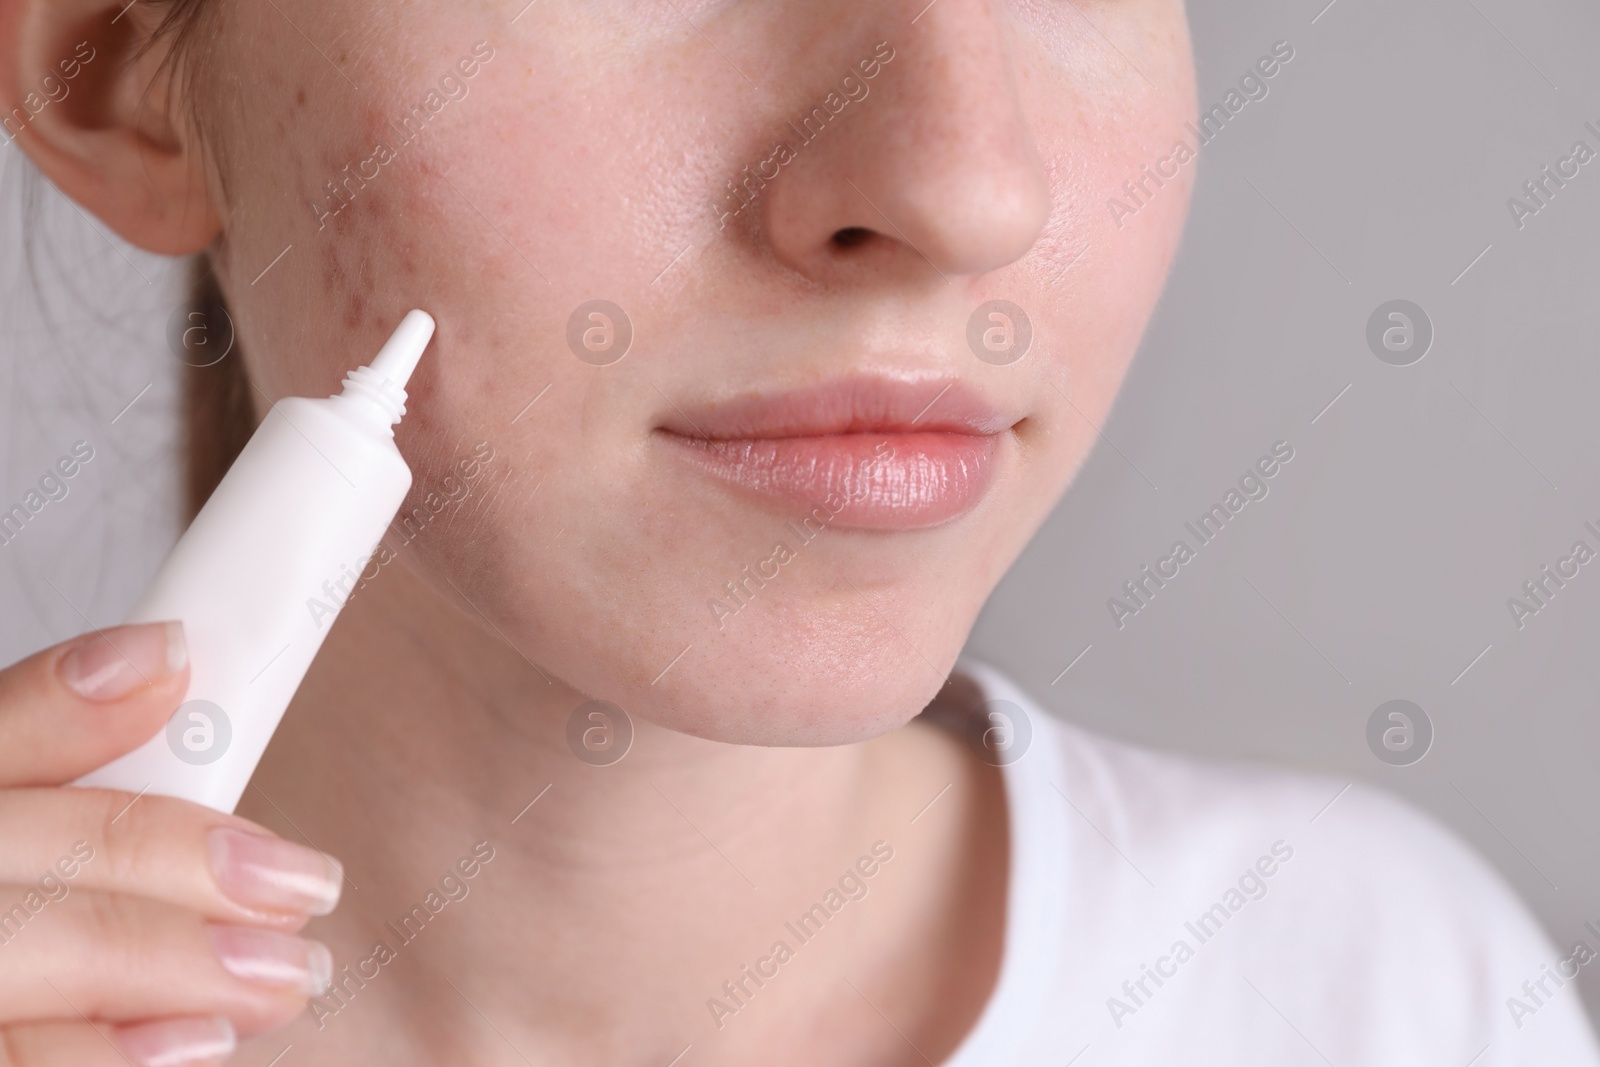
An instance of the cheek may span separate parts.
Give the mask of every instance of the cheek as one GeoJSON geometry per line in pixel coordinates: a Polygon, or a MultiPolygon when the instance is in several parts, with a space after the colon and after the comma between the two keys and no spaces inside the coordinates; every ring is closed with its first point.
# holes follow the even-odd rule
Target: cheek
{"type": "MultiPolygon", "coordinates": [[[[409,308],[430,305],[431,294],[472,263],[482,223],[452,190],[464,149],[480,148],[466,135],[477,94],[446,102],[436,114],[425,106],[429,94],[480,38],[470,17],[428,31],[412,24],[394,32],[405,47],[385,56],[382,42],[365,54],[331,45],[314,51],[269,4],[262,11],[231,13],[227,38],[233,50],[218,54],[218,65],[245,70],[261,84],[248,105],[229,108],[219,150],[228,176],[222,193],[229,225],[216,254],[219,273],[243,334],[252,377],[267,397],[330,391],[347,370],[365,361],[409,308]],[[406,124],[412,114],[422,115],[421,124],[406,124]],[[436,43],[416,48],[414,37],[436,43]]],[[[339,27],[304,3],[282,4],[320,39],[340,40],[339,27]]],[[[482,67],[473,88],[490,77],[493,64],[482,67]]]]}
{"type": "Polygon", "coordinates": [[[1193,73],[1186,50],[1176,47],[1139,58],[1162,88],[1137,80],[1111,101],[1097,88],[1063,84],[1059,75],[1038,75],[1033,98],[1038,101],[1032,126],[1053,198],[1049,221],[1027,257],[997,277],[996,286],[1034,316],[1037,354],[1011,367],[981,369],[999,382],[1006,374],[1025,374],[1037,412],[1018,432],[1027,456],[1008,488],[1006,521],[991,529],[985,549],[996,563],[988,579],[996,582],[1046,517],[1095,445],[1162,289],[1181,236],[1198,159],[1192,158],[1159,184],[1148,178],[1142,206],[1119,224],[1111,202],[1128,198],[1124,183],[1141,179],[1181,139],[1194,145],[1184,126],[1194,109],[1193,73]]]}
{"type": "MultiPolygon", "coordinates": [[[[1162,158],[1172,159],[1176,144],[1195,145],[1184,125],[1194,113],[1192,71],[1185,54],[1177,51],[1162,94],[1150,89],[1144,97],[1099,111],[1062,106],[1037,134],[1054,195],[1050,220],[1026,263],[1027,278],[1045,312],[1047,330],[1056,340],[1047,363],[1062,376],[1053,383],[1070,398],[1076,412],[1057,396],[1055,406],[1072,422],[1102,424],[1159,297],[1182,233],[1198,159],[1165,164],[1166,177],[1156,169],[1162,158]]],[[[1051,390],[1041,381],[1038,395],[1049,398],[1051,390]]]]}

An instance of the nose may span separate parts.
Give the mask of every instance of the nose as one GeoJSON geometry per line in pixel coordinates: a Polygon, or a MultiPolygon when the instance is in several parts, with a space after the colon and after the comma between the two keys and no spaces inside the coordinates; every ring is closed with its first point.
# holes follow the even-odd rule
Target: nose
{"type": "Polygon", "coordinates": [[[901,33],[869,37],[837,65],[851,64],[852,81],[833,80],[834,98],[820,92],[816,109],[809,100],[785,128],[795,157],[763,192],[761,222],[773,254],[788,267],[819,282],[835,281],[867,259],[896,261],[931,278],[930,267],[947,281],[991,272],[1019,259],[1034,245],[1051,209],[1048,181],[1020,99],[1010,26],[990,0],[939,0],[918,15],[926,0],[911,0],[904,18],[876,24],[905,26],[901,33]],[[859,63],[868,54],[880,60],[874,78],[859,63]]]}

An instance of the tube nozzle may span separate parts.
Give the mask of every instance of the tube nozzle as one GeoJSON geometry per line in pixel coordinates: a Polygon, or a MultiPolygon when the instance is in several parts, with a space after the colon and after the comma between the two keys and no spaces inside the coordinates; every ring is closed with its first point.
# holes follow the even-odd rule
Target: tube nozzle
{"type": "Polygon", "coordinates": [[[374,429],[392,434],[391,427],[404,417],[407,394],[405,387],[435,331],[435,322],[429,314],[420,310],[411,310],[371,362],[350,372],[343,381],[343,391],[339,396],[348,400],[356,417],[370,422],[374,429]]]}
{"type": "Polygon", "coordinates": [[[408,313],[368,366],[377,374],[389,380],[396,388],[404,390],[419,360],[435,331],[435,321],[427,312],[415,308],[408,313]]]}

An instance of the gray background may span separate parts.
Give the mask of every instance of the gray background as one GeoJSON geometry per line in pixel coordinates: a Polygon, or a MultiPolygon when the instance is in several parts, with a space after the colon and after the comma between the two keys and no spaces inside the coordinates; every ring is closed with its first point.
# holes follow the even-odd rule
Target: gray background
{"type": "MultiPolygon", "coordinates": [[[[1195,205],[1175,273],[1104,435],[1070,493],[988,605],[971,650],[1008,671],[1045,704],[1090,727],[1157,746],[1300,765],[1379,783],[1416,801],[1476,845],[1531,902],[1558,943],[1570,945],[1600,913],[1600,676],[1600,560],[1590,565],[1519,631],[1505,605],[1525,581],[1600,523],[1597,326],[1600,159],[1590,164],[1519,232],[1505,202],[1581,137],[1600,150],[1584,121],[1600,122],[1600,9],[1590,0],[1223,1],[1190,8],[1205,107],[1282,38],[1297,56],[1201,155],[1195,205]],[[1119,632],[1104,604],[1281,438],[1297,450],[1270,488],[1119,632]],[[1366,721],[1377,706],[1399,696],[1419,703],[1437,731],[1431,752],[1409,768],[1383,765],[1366,746],[1366,721]],[[1421,304],[1437,330],[1431,352],[1410,368],[1380,363],[1364,341],[1372,310],[1395,297],[1421,304]]],[[[48,188],[24,211],[15,149],[0,149],[5,179],[0,209],[0,510],[11,506],[76,439],[93,443],[97,457],[0,557],[0,663],[120,615],[177,534],[176,373],[161,339],[176,296],[171,264],[113,243],[48,188]],[[23,213],[34,218],[40,290],[32,288],[19,239],[23,213]]],[[[1591,1008],[1600,1007],[1599,967],[1581,975],[1591,1008]]]]}

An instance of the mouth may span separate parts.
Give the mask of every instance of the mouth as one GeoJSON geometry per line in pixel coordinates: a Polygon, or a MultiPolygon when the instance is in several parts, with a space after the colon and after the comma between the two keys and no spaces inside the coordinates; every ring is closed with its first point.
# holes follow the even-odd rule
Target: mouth
{"type": "Polygon", "coordinates": [[[991,483],[1001,434],[1016,424],[959,381],[941,380],[909,382],[877,377],[854,377],[777,394],[746,394],[721,402],[687,409],[674,406],[656,429],[656,435],[696,468],[744,494],[765,499],[798,517],[826,525],[862,529],[916,529],[944,524],[974,509],[991,483]]]}

